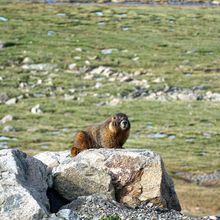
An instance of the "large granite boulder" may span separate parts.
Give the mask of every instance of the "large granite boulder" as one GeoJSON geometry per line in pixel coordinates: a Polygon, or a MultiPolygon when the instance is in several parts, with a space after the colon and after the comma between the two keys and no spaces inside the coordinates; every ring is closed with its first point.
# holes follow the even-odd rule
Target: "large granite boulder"
{"type": "Polygon", "coordinates": [[[161,157],[157,154],[151,151],[145,150],[103,149],[90,149],[82,152],[75,157],[66,156],[66,159],[62,158],[52,170],[53,182],[53,186],[60,195],[69,200],[75,199],[79,196],[85,196],[97,193],[106,195],[108,198],[112,199],[116,198],[117,201],[131,207],[134,207],[144,202],[151,202],[165,208],[179,210],[181,209],[174,187],[172,179],[168,175],[161,157]]]}
{"type": "Polygon", "coordinates": [[[50,206],[46,193],[48,186],[47,182],[48,176],[45,165],[40,161],[32,157],[28,156],[24,153],[15,149],[10,150],[1,150],[0,153],[0,219],[9,220],[27,220],[32,219],[36,220],[48,215],[50,206]]]}

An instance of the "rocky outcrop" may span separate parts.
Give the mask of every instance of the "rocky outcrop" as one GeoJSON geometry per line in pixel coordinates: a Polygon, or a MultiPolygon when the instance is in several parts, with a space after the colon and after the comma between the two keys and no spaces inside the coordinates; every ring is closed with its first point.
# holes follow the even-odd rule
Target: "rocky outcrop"
{"type": "Polygon", "coordinates": [[[68,220],[99,219],[104,216],[111,215],[117,215],[121,219],[129,220],[134,219],[146,220],[159,219],[163,220],[168,219],[185,219],[189,220],[198,219],[209,219],[209,217],[205,218],[193,218],[182,215],[179,211],[181,209],[174,187],[172,180],[167,173],[162,160],[160,156],[152,151],[144,150],[131,150],[120,149],[116,150],[106,149],[94,149],[85,151],[74,157],[70,157],[69,151],[57,152],[48,152],[40,153],[33,158],[18,150],[0,150],[0,219],[9,220],[14,219],[29,220],[68,220]]]}
{"type": "MultiPolygon", "coordinates": [[[[151,202],[165,208],[179,210],[181,209],[174,187],[172,180],[168,175],[166,171],[162,160],[160,156],[152,151],[140,150],[122,150],[100,149],[95,149],[82,152],[76,157],[72,158],[68,157],[59,161],[59,159],[55,159],[55,161],[48,159],[48,155],[45,156],[45,161],[52,161],[47,165],[55,164],[59,165],[52,170],[52,174],[54,181],[54,188],[66,199],[71,200],[84,195],[90,195],[94,193],[104,194],[109,198],[114,199],[114,194],[117,201],[132,207],[134,207],[146,201],[151,202]]],[[[50,157],[59,158],[55,153],[50,157]]],[[[43,157],[41,153],[41,159],[44,163],[43,157]]]]}
{"type": "Polygon", "coordinates": [[[46,167],[42,162],[38,160],[28,156],[24,153],[18,150],[12,149],[14,150],[1,150],[0,153],[0,219],[9,220],[14,220],[39,219],[48,214],[50,205],[46,193],[48,186],[47,182],[48,178],[46,167]]]}

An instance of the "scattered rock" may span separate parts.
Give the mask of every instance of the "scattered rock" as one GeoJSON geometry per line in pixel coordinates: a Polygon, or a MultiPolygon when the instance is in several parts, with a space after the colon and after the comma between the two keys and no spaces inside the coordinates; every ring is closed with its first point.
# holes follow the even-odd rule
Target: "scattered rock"
{"type": "Polygon", "coordinates": [[[105,55],[112,54],[113,50],[114,49],[103,49],[102,48],[101,53],[105,55]]]}
{"type": "Polygon", "coordinates": [[[71,158],[61,162],[59,166],[53,169],[52,174],[54,178],[54,187],[63,197],[70,200],[82,195],[90,195],[96,193],[101,193],[107,195],[109,198],[114,199],[114,189],[115,189],[116,200],[120,202],[133,207],[138,205],[143,202],[152,202],[166,208],[180,210],[180,205],[174,189],[174,186],[172,180],[168,175],[164,167],[161,157],[157,154],[150,151],[140,150],[122,150],[100,149],[94,149],[81,152],[77,157],[71,158]],[[113,184],[114,188],[112,186],[111,183],[113,184]]]}
{"type": "Polygon", "coordinates": [[[7,115],[5,116],[0,120],[0,124],[4,124],[8,122],[13,120],[13,116],[11,115],[7,115]]]}
{"type": "Polygon", "coordinates": [[[56,35],[56,32],[51,30],[50,29],[47,33],[48,36],[52,36],[56,35]]]}
{"type": "Polygon", "coordinates": [[[28,86],[29,85],[25,82],[21,82],[19,85],[19,88],[22,89],[26,89],[28,86]]]}
{"type": "Polygon", "coordinates": [[[7,126],[5,126],[2,131],[2,132],[6,133],[11,132],[17,131],[16,130],[13,126],[9,125],[7,126]]]}
{"type": "Polygon", "coordinates": [[[11,219],[40,219],[44,216],[49,214],[49,200],[47,199],[46,192],[48,187],[47,183],[48,175],[46,167],[43,163],[38,160],[28,156],[24,153],[18,150],[14,149],[8,150],[1,150],[0,153],[0,199],[1,203],[0,210],[0,219],[8,220],[11,219]]]}
{"type": "Polygon", "coordinates": [[[29,57],[25,57],[22,62],[24,64],[33,64],[34,63],[32,59],[29,57]]]}
{"type": "Polygon", "coordinates": [[[169,219],[182,220],[194,220],[200,218],[187,217],[178,212],[174,210],[163,209],[150,203],[143,203],[142,205],[138,206],[134,209],[129,208],[113,200],[108,199],[105,195],[97,195],[83,196],[79,197],[71,202],[71,203],[63,207],[66,209],[69,209],[75,212],[82,219],[100,219],[109,215],[116,215],[117,213],[118,218],[125,220],[152,220],[156,219],[165,220],[169,219]]]}
{"type": "Polygon", "coordinates": [[[58,68],[57,64],[50,64],[47,63],[43,64],[26,64],[21,67],[25,70],[29,70],[44,71],[50,71],[55,69],[58,68]]]}
{"type": "Polygon", "coordinates": [[[65,13],[57,13],[56,16],[63,17],[67,16],[66,15],[65,13]]]}
{"type": "Polygon", "coordinates": [[[122,82],[128,82],[133,81],[133,78],[130,76],[125,76],[119,80],[122,82]]]}
{"type": "Polygon", "coordinates": [[[8,21],[8,18],[1,16],[0,17],[0,22],[4,22],[8,21]]]}
{"type": "Polygon", "coordinates": [[[81,60],[81,57],[79,56],[75,56],[74,59],[77,60],[81,60]]]}
{"type": "Polygon", "coordinates": [[[71,63],[73,64],[69,64],[68,67],[69,70],[77,70],[77,64],[75,63],[71,63]]]}
{"type": "Polygon", "coordinates": [[[12,105],[16,104],[18,100],[16,99],[18,98],[12,98],[8,100],[4,103],[7,105],[12,105]]]}
{"type": "Polygon", "coordinates": [[[220,170],[216,170],[216,171],[210,173],[204,174],[195,174],[187,172],[180,172],[176,173],[177,176],[185,180],[186,181],[195,183],[199,185],[206,186],[220,186],[220,170]]]}
{"type": "Polygon", "coordinates": [[[39,114],[43,113],[42,109],[40,108],[40,104],[37,104],[37,105],[31,108],[31,113],[35,114],[39,114]]]}
{"type": "Polygon", "coordinates": [[[95,13],[97,16],[103,16],[104,15],[103,12],[99,11],[95,13]]]}
{"type": "Polygon", "coordinates": [[[98,82],[95,84],[95,88],[98,89],[102,87],[104,85],[102,83],[98,82]]]}
{"type": "Polygon", "coordinates": [[[86,60],[85,63],[85,65],[90,66],[91,64],[92,63],[88,60],[86,60]]]}
{"type": "Polygon", "coordinates": [[[64,100],[66,101],[77,100],[77,97],[74,95],[72,95],[64,94],[64,100]]]}
{"type": "Polygon", "coordinates": [[[161,83],[165,81],[163,77],[159,77],[155,79],[152,81],[155,83],[161,83]]]}
{"type": "Polygon", "coordinates": [[[3,43],[0,39],[0,49],[4,48],[5,45],[4,42],[3,43]]]}
{"type": "Polygon", "coordinates": [[[7,94],[3,93],[1,93],[0,96],[0,103],[5,103],[9,98],[7,94]]]}
{"type": "Polygon", "coordinates": [[[206,93],[205,99],[212,101],[220,102],[218,101],[220,101],[220,93],[213,93],[209,91],[206,93]]]}
{"type": "Polygon", "coordinates": [[[80,52],[82,52],[82,48],[75,48],[75,51],[80,52]]]}
{"type": "Polygon", "coordinates": [[[106,104],[111,106],[115,106],[119,105],[122,101],[121,99],[117,98],[113,98],[111,101],[106,103],[106,104]]]}

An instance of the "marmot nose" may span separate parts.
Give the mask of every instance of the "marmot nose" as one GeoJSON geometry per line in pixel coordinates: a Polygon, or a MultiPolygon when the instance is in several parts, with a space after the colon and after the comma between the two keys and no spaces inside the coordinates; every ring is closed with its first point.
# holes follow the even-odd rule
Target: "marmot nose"
{"type": "Polygon", "coordinates": [[[128,121],[126,120],[122,120],[120,124],[122,129],[124,129],[128,127],[128,121]]]}

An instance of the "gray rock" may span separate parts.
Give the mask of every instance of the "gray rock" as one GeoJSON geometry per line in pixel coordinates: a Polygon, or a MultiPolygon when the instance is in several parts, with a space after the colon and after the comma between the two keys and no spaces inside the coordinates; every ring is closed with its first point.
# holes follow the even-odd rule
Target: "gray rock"
{"type": "Polygon", "coordinates": [[[219,102],[220,100],[220,93],[213,93],[209,91],[209,92],[206,93],[205,99],[212,101],[214,101],[219,102]]]}
{"type": "Polygon", "coordinates": [[[16,131],[16,130],[13,126],[9,125],[7,126],[6,126],[1,130],[5,133],[12,132],[16,131]]]}
{"type": "Polygon", "coordinates": [[[79,157],[75,157],[68,160],[64,161],[57,167],[52,170],[52,174],[54,182],[53,183],[55,190],[66,199],[71,200],[83,195],[90,195],[96,193],[102,193],[106,195],[110,198],[114,198],[114,189],[111,182],[111,176],[104,171],[100,170],[95,167],[90,167],[88,161],[81,161],[77,159],[79,157]]]}
{"type": "Polygon", "coordinates": [[[68,67],[69,70],[77,70],[77,64],[75,63],[71,63],[73,64],[69,64],[68,67]]]}
{"type": "Polygon", "coordinates": [[[5,45],[3,44],[5,43],[0,40],[0,49],[4,48],[5,45]]]}
{"type": "Polygon", "coordinates": [[[58,217],[62,219],[69,220],[80,220],[80,219],[76,212],[73,211],[69,209],[62,209],[55,215],[58,217]]]}
{"type": "Polygon", "coordinates": [[[0,16],[0,22],[4,22],[8,21],[8,18],[4,17],[5,16],[0,16]]]}
{"type": "MultiPolygon", "coordinates": [[[[74,200],[69,204],[62,208],[74,210],[77,214],[82,219],[90,220],[88,219],[94,220],[98,220],[109,215],[114,215],[119,217],[123,220],[168,220],[200,220],[203,218],[197,218],[184,216],[180,212],[173,210],[163,209],[158,206],[154,205],[151,203],[144,203],[134,209],[129,208],[113,200],[109,199],[105,196],[96,194],[97,195],[85,196],[81,196],[74,200]]],[[[114,218],[117,219],[119,218],[114,218]]]]}
{"type": "Polygon", "coordinates": [[[70,151],[68,150],[69,151],[52,152],[42,152],[34,156],[35,158],[39,160],[45,164],[49,167],[52,168],[56,167],[61,163],[66,160],[66,159],[71,158],[70,155],[70,151]]]}
{"type": "Polygon", "coordinates": [[[18,98],[12,98],[8,100],[4,103],[7,105],[12,105],[16,104],[18,100],[16,99],[18,98]]]}
{"type": "Polygon", "coordinates": [[[0,219],[9,220],[16,219],[20,220],[31,219],[36,220],[40,219],[45,215],[49,214],[49,202],[46,195],[47,187],[48,187],[47,182],[48,175],[46,169],[46,165],[34,158],[28,156],[24,153],[16,149],[12,149],[8,150],[0,150],[0,205],[0,219]]]}
{"type": "Polygon", "coordinates": [[[73,199],[81,195],[90,195],[94,193],[101,193],[106,195],[110,198],[114,198],[111,183],[113,184],[116,194],[117,201],[128,205],[132,207],[146,201],[154,203],[166,208],[180,210],[180,206],[174,187],[172,180],[168,175],[166,171],[162,160],[160,156],[152,151],[140,150],[127,150],[95,149],[91,149],[82,152],[74,158],[70,158],[61,162],[59,166],[53,169],[52,174],[54,178],[54,187],[61,195],[67,199],[73,199]]]}
{"type": "Polygon", "coordinates": [[[209,173],[198,174],[194,174],[189,172],[180,172],[176,173],[177,176],[187,181],[188,182],[193,182],[199,185],[206,186],[220,186],[220,170],[216,170],[216,171],[209,173]]]}
{"type": "Polygon", "coordinates": [[[128,82],[133,81],[133,78],[130,76],[125,76],[119,80],[122,82],[128,82]]]}
{"type": "Polygon", "coordinates": [[[21,67],[25,70],[29,70],[44,71],[50,71],[55,69],[58,68],[57,64],[54,64],[45,63],[41,64],[26,64],[21,67]]]}
{"type": "Polygon", "coordinates": [[[64,100],[66,101],[77,100],[77,97],[74,95],[72,95],[64,94],[64,100]]]}
{"type": "Polygon", "coordinates": [[[32,59],[29,57],[25,57],[22,62],[24,64],[33,64],[34,63],[32,59]]]}
{"type": "Polygon", "coordinates": [[[0,124],[4,124],[8,122],[13,120],[13,116],[9,114],[9,115],[4,116],[0,121],[0,124]]]}
{"type": "Polygon", "coordinates": [[[38,103],[37,105],[31,108],[31,113],[35,114],[39,114],[43,113],[41,107],[40,109],[40,105],[38,103]]]}
{"type": "Polygon", "coordinates": [[[110,67],[100,66],[94,69],[89,73],[92,75],[101,75],[107,77],[111,76],[113,73],[112,69],[110,67]]]}

